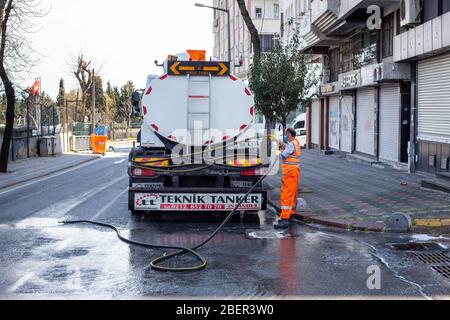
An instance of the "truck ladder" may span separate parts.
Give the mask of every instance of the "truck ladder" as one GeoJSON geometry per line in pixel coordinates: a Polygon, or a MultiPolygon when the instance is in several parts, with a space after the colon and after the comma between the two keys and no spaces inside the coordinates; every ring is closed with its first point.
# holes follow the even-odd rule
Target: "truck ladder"
{"type": "MultiPolygon", "coordinates": [[[[203,133],[211,128],[211,76],[188,76],[188,91],[187,100],[188,114],[187,119],[188,123],[187,127],[191,135],[191,139],[197,135],[203,139],[203,133]],[[199,129],[201,124],[201,130],[199,129]]],[[[201,141],[202,145],[206,141],[201,141]]]]}

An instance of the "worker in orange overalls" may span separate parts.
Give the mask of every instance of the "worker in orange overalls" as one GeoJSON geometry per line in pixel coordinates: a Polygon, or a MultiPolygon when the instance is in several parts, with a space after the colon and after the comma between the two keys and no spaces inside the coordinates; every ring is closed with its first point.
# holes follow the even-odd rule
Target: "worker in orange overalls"
{"type": "Polygon", "coordinates": [[[287,229],[289,226],[289,221],[292,215],[296,213],[297,198],[300,173],[300,163],[301,147],[299,142],[296,138],[296,132],[292,127],[286,130],[284,141],[279,143],[283,151],[281,154],[282,162],[282,183],[280,196],[281,214],[281,219],[273,226],[277,229],[287,229]]]}

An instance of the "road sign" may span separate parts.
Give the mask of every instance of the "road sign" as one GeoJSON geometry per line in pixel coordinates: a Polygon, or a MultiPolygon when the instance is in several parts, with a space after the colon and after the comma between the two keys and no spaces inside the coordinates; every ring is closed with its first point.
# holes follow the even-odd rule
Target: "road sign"
{"type": "Polygon", "coordinates": [[[168,61],[168,75],[193,75],[204,76],[208,75],[217,76],[226,76],[230,75],[230,64],[227,62],[212,62],[190,61],[168,61]]]}

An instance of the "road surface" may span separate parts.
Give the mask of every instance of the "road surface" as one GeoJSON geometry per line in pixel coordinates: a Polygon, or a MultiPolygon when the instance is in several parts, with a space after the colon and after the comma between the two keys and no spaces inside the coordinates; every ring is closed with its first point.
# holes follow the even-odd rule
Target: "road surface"
{"type": "MultiPolygon", "coordinates": [[[[413,253],[396,249],[389,244],[432,241],[443,246],[450,245],[449,239],[432,239],[411,235],[402,235],[351,233],[298,224],[292,227],[289,236],[282,239],[248,239],[246,235],[252,231],[270,230],[275,215],[273,211],[261,212],[257,217],[241,220],[238,216],[209,244],[201,252],[209,261],[205,271],[184,273],[160,273],[149,268],[149,261],[163,253],[127,245],[117,240],[116,235],[109,230],[85,225],[64,226],[57,223],[64,219],[91,219],[114,224],[133,240],[163,244],[193,246],[215,229],[222,217],[167,214],[159,221],[145,216],[131,216],[127,209],[127,150],[122,149],[105,157],[58,174],[0,191],[0,299],[43,299],[70,298],[74,299],[188,298],[327,298],[338,299],[361,298],[426,299],[445,299],[450,297],[450,285],[449,280],[418,259],[413,253]]],[[[179,258],[175,263],[190,263],[189,258],[179,258]]]]}

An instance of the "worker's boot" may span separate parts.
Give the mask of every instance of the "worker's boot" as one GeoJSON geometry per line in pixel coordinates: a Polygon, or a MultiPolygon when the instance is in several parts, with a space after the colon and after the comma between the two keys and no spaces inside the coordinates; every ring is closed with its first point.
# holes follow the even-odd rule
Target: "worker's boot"
{"type": "Polygon", "coordinates": [[[274,227],[276,229],[285,229],[289,228],[289,220],[285,219],[283,219],[279,220],[276,224],[275,222],[274,227]]]}

